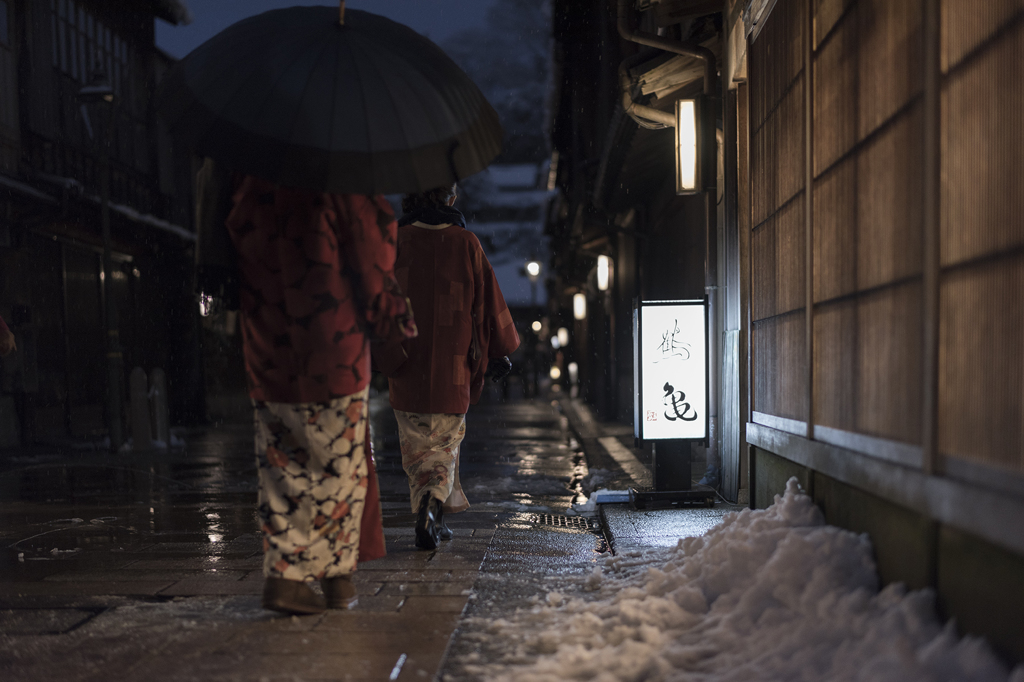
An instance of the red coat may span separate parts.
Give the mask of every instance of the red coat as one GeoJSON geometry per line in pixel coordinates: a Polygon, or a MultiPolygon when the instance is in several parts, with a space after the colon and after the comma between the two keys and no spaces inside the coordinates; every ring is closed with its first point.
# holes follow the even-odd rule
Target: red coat
{"type": "Polygon", "coordinates": [[[340,195],[276,186],[259,178],[245,177],[234,194],[234,205],[226,224],[237,251],[241,281],[241,315],[245,364],[252,398],[263,401],[294,403],[322,402],[358,392],[367,385],[370,377],[369,334],[379,338],[402,337],[416,334],[406,299],[397,286],[393,272],[396,249],[396,221],[388,203],[381,196],[340,195]]]}
{"type": "Polygon", "coordinates": [[[399,247],[395,273],[402,290],[409,293],[420,336],[401,342],[409,358],[390,375],[390,401],[393,408],[408,412],[463,414],[480,399],[489,358],[498,358],[512,353],[521,343],[491,266],[476,236],[458,224],[432,230],[412,224],[399,227],[399,247]]]}

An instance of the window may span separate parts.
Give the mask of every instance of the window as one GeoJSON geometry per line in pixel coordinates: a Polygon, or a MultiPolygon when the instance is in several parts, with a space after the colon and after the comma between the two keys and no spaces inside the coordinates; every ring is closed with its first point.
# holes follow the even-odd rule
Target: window
{"type": "MultiPolygon", "coordinates": [[[[116,93],[121,96],[130,91],[129,56],[128,42],[96,18],[82,2],[74,0],[50,0],[53,49],[53,65],[74,79],[84,84],[89,83],[95,70],[103,67],[116,93]]],[[[4,42],[6,31],[6,10],[9,0],[0,0],[0,21],[0,43],[4,42]]]]}
{"type": "Polygon", "coordinates": [[[0,0],[0,44],[10,46],[11,42],[9,32],[8,7],[8,2],[5,0],[0,0]]]}

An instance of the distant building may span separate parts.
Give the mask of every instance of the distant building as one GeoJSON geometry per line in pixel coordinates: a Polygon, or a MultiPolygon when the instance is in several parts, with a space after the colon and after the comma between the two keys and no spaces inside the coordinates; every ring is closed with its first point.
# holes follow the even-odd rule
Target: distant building
{"type": "Polygon", "coordinates": [[[0,312],[17,335],[19,351],[0,362],[0,447],[26,443],[100,438],[106,433],[106,332],[101,275],[101,211],[100,144],[110,138],[110,212],[113,256],[112,289],[116,299],[125,378],[133,367],[163,368],[168,375],[172,420],[193,421],[204,414],[198,321],[191,293],[192,247],[195,241],[192,216],[192,161],[187,151],[176,149],[157,120],[152,98],[158,79],[173,61],[154,46],[154,17],[178,24],[187,17],[187,8],[175,0],[0,0],[0,312]],[[107,73],[115,103],[89,102],[81,95],[98,70],[107,73]]]}
{"type": "Polygon", "coordinates": [[[537,163],[498,164],[491,166],[467,181],[465,189],[467,226],[478,236],[494,269],[506,301],[511,308],[546,307],[547,293],[545,282],[550,257],[547,237],[544,232],[546,210],[551,193],[547,188],[547,162],[537,163]],[[531,260],[540,264],[542,270],[532,283],[525,267],[531,260]]]}

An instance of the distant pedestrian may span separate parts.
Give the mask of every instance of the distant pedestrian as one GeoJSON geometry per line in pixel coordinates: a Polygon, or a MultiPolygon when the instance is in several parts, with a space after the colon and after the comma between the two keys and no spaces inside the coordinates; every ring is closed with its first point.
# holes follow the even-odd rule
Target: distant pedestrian
{"type": "Polygon", "coordinates": [[[357,594],[351,580],[358,556],[361,523],[368,486],[367,398],[370,373],[369,338],[400,339],[417,335],[411,311],[393,276],[397,230],[393,213],[383,197],[335,194],[277,186],[255,177],[236,178],[233,206],[225,222],[237,253],[244,356],[250,395],[254,401],[259,483],[258,511],[264,533],[264,608],[291,613],[318,613],[325,607],[349,608],[357,594]],[[326,601],[307,586],[312,580],[320,580],[326,601]]]}
{"type": "Polygon", "coordinates": [[[2,317],[0,317],[0,357],[6,356],[12,352],[17,350],[14,334],[12,333],[2,317]]]}
{"type": "Polygon", "coordinates": [[[381,364],[390,382],[390,402],[397,417],[403,466],[409,480],[412,510],[416,513],[416,543],[419,548],[435,549],[439,540],[452,537],[443,519],[444,512],[458,512],[470,507],[459,482],[459,452],[465,432],[465,416],[470,404],[479,401],[488,369],[503,376],[511,366],[507,358],[519,345],[519,338],[491,266],[476,236],[466,229],[462,213],[453,208],[458,189],[453,185],[406,196],[401,204],[405,214],[399,222],[398,251],[395,273],[401,288],[409,294],[420,331],[418,338],[404,340],[399,351],[406,359],[387,353],[381,364]]]}

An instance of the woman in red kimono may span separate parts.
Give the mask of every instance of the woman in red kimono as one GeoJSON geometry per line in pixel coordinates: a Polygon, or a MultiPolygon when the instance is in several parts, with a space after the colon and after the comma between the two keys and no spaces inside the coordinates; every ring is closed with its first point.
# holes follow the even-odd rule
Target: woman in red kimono
{"type": "Polygon", "coordinates": [[[397,229],[393,213],[383,197],[333,194],[278,186],[254,177],[239,178],[226,224],[237,254],[245,367],[255,410],[256,448],[260,482],[258,508],[264,535],[264,607],[289,613],[318,613],[326,607],[347,608],[354,603],[356,592],[351,579],[358,557],[361,519],[370,482],[367,461],[367,394],[370,371],[369,339],[401,339],[417,334],[408,303],[393,277],[397,229]],[[325,598],[312,591],[306,583],[319,579],[325,598]]]}
{"type": "Polygon", "coordinates": [[[478,402],[490,364],[492,374],[504,375],[510,366],[506,357],[519,346],[519,338],[491,266],[476,236],[466,229],[463,215],[453,207],[457,191],[454,185],[404,197],[402,207],[405,214],[399,222],[398,247],[395,275],[402,290],[408,292],[417,321],[419,337],[401,342],[406,359],[398,365],[391,357],[391,371],[380,363],[390,382],[390,401],[398,421],[403,466],[409,479],[412,509],[417,515],[416,546],[426,549],[435,549],[439,540],[452,537],[443,520],[443,512],[461,512],[470,506],[459,484],[459,447],[465,433],[465,415],[470,404],[478,402]]]}

